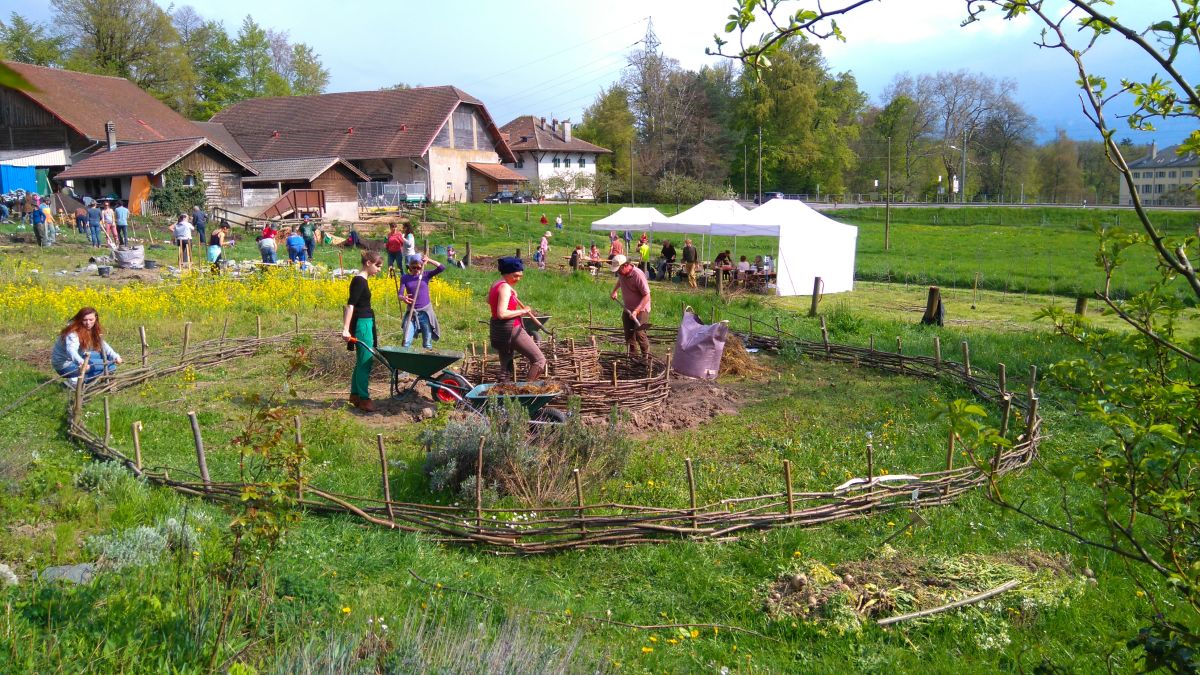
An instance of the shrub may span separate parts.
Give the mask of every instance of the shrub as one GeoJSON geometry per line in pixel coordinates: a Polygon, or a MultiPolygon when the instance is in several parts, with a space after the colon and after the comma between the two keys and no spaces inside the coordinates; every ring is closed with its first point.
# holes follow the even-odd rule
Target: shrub
{"type": "Polygon", "coordinates": [[[126,488],[138,482],[136,478],[118,463],[103,461],[92,461],[85,465],[75,478],[75,485],[84,490],[103,494],[126,488]]]}
{"type": "Polygon", "coordinates": [[[490,501],[500,496],[512,496],[529,506],[561,502],[574,495],[573,471],[578,468],[582,485],[590,486],[616,473],[623,467],[629,452],[629,444],[616,429],[615,419],[601,427],[586,426],[578,414],[570,414],[564,424],[538,425],[531,431],[526,410],[515,402],[490,409],[485,417],[471,415],[451,421],[443,428],[427,430],[422,436],[427,452],[424,468],[432,491],[448,491],[461,500],[474,499],[478,452],[482,440],[486,499],[490,501]]]}
{"type": "MultiPolygon", "coordinates": [[[[201,542],[199,532],[185,515],[183,522],[171,516],[154,526],[141,526],[106,535],[97,535],[86,538],[84,545],[86,551],[98,558],[101,564],[110,569],[117,570],[131,566],[139,567],[157,563],[165,552],[196,550],[201,542]]],[[[206,519],[201,515],[200,520],[206,519]]]]}

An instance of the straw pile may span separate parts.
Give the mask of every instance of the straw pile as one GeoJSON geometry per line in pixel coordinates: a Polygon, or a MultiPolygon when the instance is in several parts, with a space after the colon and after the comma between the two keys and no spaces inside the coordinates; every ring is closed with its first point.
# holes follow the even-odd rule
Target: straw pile
{"type": "Polygon", "coordinates": [[[770,374],[771,370],[757,362],[753,356],[747,352],[743,342],[739,336],[730,333],[726,341],[720,364],[720,373],[725,375],[744,376],[751,377],[770,374]]]}

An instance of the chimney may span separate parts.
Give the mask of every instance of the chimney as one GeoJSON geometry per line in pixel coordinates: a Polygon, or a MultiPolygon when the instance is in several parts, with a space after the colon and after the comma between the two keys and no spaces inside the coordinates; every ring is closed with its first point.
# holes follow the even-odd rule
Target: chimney
{"type": "Polygon", "coordinates": [[[559,126],[559,122],[557,118],[552,118],[552,131],[556,133],[558,132],[559,126]]]}
{"type": "Polygon", "coordinates": [[[105,125],[105,131],[107,146],[109,152],[115,151],[117,147],[117,141],[115,123],[111,121],[107,121],[105,125]]]}
{"type": "Polygon", "coordinates": [[[563,135],[564,141],[569,142],[572,140],[572,122],[565,120],[562,123],[563,135]]]}
{"type": "Polygon", "coordinates": [[[545,129],[546,122],[546,118],[544,116],[540,118],[540,125],[539,125],[541,129],[545,129]]]}
{"type": "Polygon", "coordinates": [[[1157,146],[1156,141],[1152,141],[1150,152],[1150,159],[1156,159],[1157,155],[1157,146]]]}

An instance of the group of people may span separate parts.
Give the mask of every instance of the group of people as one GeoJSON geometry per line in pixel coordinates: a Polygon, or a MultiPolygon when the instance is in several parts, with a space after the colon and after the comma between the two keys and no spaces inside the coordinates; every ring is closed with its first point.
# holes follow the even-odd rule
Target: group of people
{"type": "MultiPolygon", "coordinates": [[[[524,276],[524,261],[519,257],[502,257],[497,262],[499,277],[489,289],[487,300],[489,311],[489,343],[500,357],[501,382],[515,379],[515,357],[520,354],[528,362],[524,381],[537,381],[545,371],[546,360],[537,343],[524,327],[523,319],[537,320],[534,310],[520,301],[516,288],[524,276]]],[[[350,281],[348,301],[343,313],[342,334],[348,348],[356,352],[349,399],[352,405],[366,412],[375,411],[369,388],[372,354],[377,342],[369,279],[384,268],[383,258],[379,253],[367,250],[361,254],[361,269],[350,281]]],[[[440,335],[439,325],[428,291],[430,281],[445,270],[445,265],[425,255],[413,253],[406,256],[407,271],[398,279],[398,298],[406,307],[404,318],[404,347],[410,348],[418,332],[422,336],[422,347],[429,350],[440,335]]],[[[617,254],[609,261],[617,279],[609,297],[621,302],[623,328],[629,355],[645,357],[649,354],[648,322],[651,309],[651,298],[647,275],[622,254],[617,254]]]]}
{"type": "Polygon", "coordinates": [[[221,220],[220,224],[211,234],[207,236],[208,215],[199,206],[195,206],[190,214],[180,212],[175,223],[169,227],[173,239],[179,250],[179,260],[181,264],[190,264],[192,260],[192,241],[197,238],[205,245],[206,260],[215,266],[225,259],[223,249],[232,242],[229,238],[231,227],[227,221],[221,220]]]}
{"type": "Polygon", "coordinates": [[[113,208],[114,200],[105,200],[102,207],[100,202],[93,201],[76,209],[74,213],[75,226],[78,233],[87,235],[92,248],[129,246],[128,234],[130,211],[125,201],[115,201],[117,207],[113,208]]]}

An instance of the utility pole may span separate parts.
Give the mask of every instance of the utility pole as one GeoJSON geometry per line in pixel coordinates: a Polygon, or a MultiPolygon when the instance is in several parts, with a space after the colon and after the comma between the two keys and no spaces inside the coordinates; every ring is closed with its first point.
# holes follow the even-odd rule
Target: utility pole
{"type": "Polygon", "coordinates": [[[743,144],[744,156],[743,176],[744,180],[743,191],[743,196],[748,196],[748,147],[746,143],[743,144]]]}
{"type": "Polygon", "coordinates": [[[963,134],[963,142],[961,152],[960,189],[960,203],[966,204],[966,185],[965,180],[966,176],[967,156],[967,131],[964,127],[963,134]]]}
{"type": "Polygon", "coordinates": [[[762,204],[762,129],[760,124],[758,130],[758,153],[757,176],[757,203],[762,204]]]}
{"type": "Polygon", "coordinates": [[[890,250],[890,208],[892,197],[891,179],[892,175],[891,170],[891,139],[889,135],[886,140],[888,141],[886,186],[887,194],[885,205],[885,224],[884,239],[885,251],[890,250]]]}

